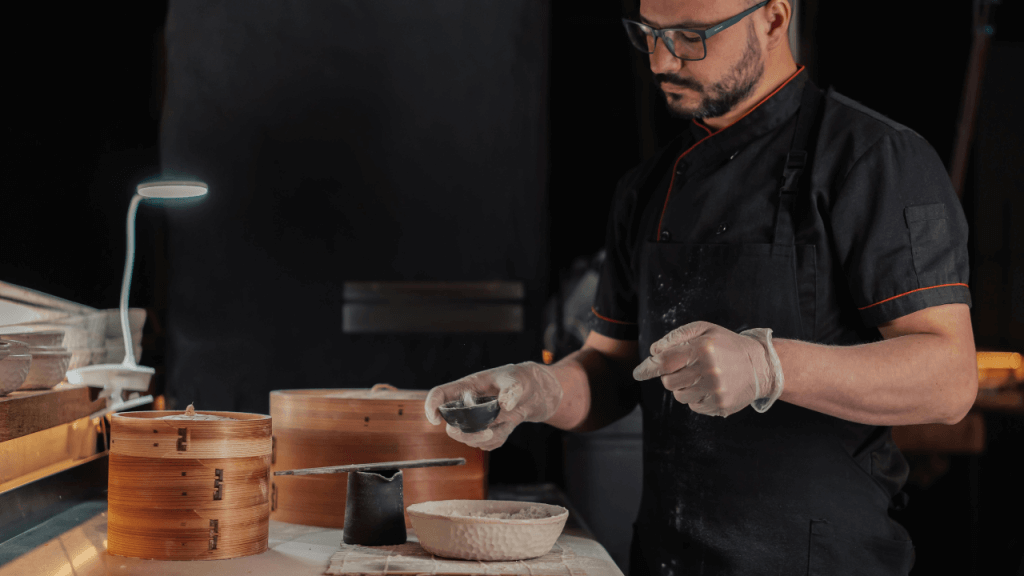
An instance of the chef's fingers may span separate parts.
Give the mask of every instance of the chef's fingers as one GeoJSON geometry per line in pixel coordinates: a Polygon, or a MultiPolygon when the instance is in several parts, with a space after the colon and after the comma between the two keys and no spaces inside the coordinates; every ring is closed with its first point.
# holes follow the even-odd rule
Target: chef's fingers
{"type": "Polygon", "coordinates": [[[729,414],[723,409],[712,402],[712,398],[710,394],[695,402],[687,403],[691,410],[697,413],[709,416],[716,416],[725,417],[729,414]]]}
{"type": "Polygon", "coordinates": [[[479,432],[471,433],[462,432],[460,429],[447,423],[446,430],[448,436],[457,441],[475,447],[476,445],[490,441],[494,437],[494,432],[489,428],[479,432]]]}
{"type": "Polygon", "coordinates": [[[465,391],[470,391],[475,397],[497,395],[499,389],[495,382],[495,374],[498,369],[493,369],[467,375],[455,381],[432,388],[424,402],[424,411],[429,422],[435,425],[439,424],[443,421],[438,409],[442,405],[450,401],[458,400],[465,391]]]}
{"type": "Polygon", "coordinates": [[[499,388],[498,403],[503,412],[508,412],[514,409],[519,403],[522,397],[524,390],[524,386],[516,377],[513,369],[506,372],[500,372],[495,375],[495,385],[499,388]]]}
{"type": "Polygon", "coordinates": [[[474,445],[479,449],[487,451],[491,451],[503,445],[516,425],[511,422],[506,422],[501,424],[493,426],[489,428],[493,433],[492,439],[474,445]]]}
{"type": "Polygon", "coordinates": [[[492,428],[500,424],[511,422],[513,426],[517,425],[523,421],[522,416],[513,411],[508,411],[501,409],[494,421],[487,428],[492,428]]]}
{"type": "Polygon", "coordinates": [[[524,416],[517,411],[502,411],[496,419],[488,426],[488,430],[494,433],[490,439],[473,439],[469,445],[488,451],[495,449],[503,445],[507,438],[511,433],[513,429],[524,421],[524,416]]]}
{"type": "Polygon", "coordinates": [[[673,397],[679,402],[683,404],[690,404],[702,402],[706,402],[711,400],[711,392],[700,381],[694,385],[678,389],[673,391],[673,397]]]}
{"type": "Polygon", "coordinates": [[[646,359],[634,369],[633,376],[635,380],[641,381],[663,376],[693,366],[698,357],[698,351],[690,340],[665,350],[646,359]]]}
{"type": "Polygon", "coordinates": [[[473,390],[472,379],[474,375],[469,376],[450,383],[434,387],[429,391],[424,403],[424,410],[427,418],[430,423],[436,425],[440,424],[443,420],[439,411],[439,407],[448,402],[459,399],[465,390],[473,390]]]}
{"type": "Polygon", "coordinates": [[[444,390],[444,386],[438,386],[433,388],[429,391],[424,403],[424,411],[429,422],[434,425],[438,425],[443,421],[440,415],[438,408],[446,402],[447,400],[444,390]]]}
{"type": "Polygon", "coordinates": [[[672,390],[672,396],[681,404],[688,404],[692,402],[699,402],[709,398],[715,392],[712,381],[704,374],[691,374],[687,379],[689,385],[683,385],[672,390]]]}
{"type": "Polygon", "coordinates": [[[708,322],[698,321],[684,325],[673,330],[657,341],[652,344],[650,350],[652,357],[671,347],[698,337],[713,328],[718,326],[708,322]]]}
{"type": "Polygon", "coordinates": [[[698,369],[689,368],[667,375],[661,377],[660,380],[664,388],[669,391],[673,392],[693,387],[701,383],[702,375],[698,369]]]}
{"type": "Polygon", "coordinates": [[[501,410],[496,418],[488,427],[491,429],[498,427],[500,425],[509,424],[512,428],[522,423],[525,419],[524,415],[520,413],[522,411],[512,410],[507,411],[505,410],[501,410]]]}
{"type": "Polygon", "coordinates": [[[502,446],[515,426],[514,422],[505,422],[505,423],[494,425],[480,432],[472,433],[465,433],[450,425],[446,427],[447,434],[452,438],[469,446],[483,450],[489,451],[502,446]]]}

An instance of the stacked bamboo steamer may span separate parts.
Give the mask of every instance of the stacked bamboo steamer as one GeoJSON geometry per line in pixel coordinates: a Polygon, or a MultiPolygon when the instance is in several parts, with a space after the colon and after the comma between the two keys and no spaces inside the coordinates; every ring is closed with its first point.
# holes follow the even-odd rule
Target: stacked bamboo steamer
{"type": "Polygon", "coordinates": [[[269,471],[272,447],[271,420],[267,415],[229,412],[200,412],[197,416],[216,419],[165,419],[184,414],[175,410],[114,414],[111,419],[111,445],[109,461],[108,520],[108,551],[115,555],[164,560],[201,560],[230,558],[261,553],[268,548],[269,522],[269,471]]]}
{"type": "MultiPolygon", "coordinates": [[[[432,426],[423,414],[426,391],[399,390],[384,383],[369,389],[317,389],[272,391],[270,397],[270,408],[274,429],[273,470],[280,470],[431,458],[466,458],[466,465],[403,470],[404,506],[429,501],[455,499],[483,499],[486,494],[486,453],[448,438],[444,426],[432,426]]],[[[278,521],[326,527],[344,527],[347,474],[299,476],[274,476],[271,488],[271,518],[278,521]]]]}

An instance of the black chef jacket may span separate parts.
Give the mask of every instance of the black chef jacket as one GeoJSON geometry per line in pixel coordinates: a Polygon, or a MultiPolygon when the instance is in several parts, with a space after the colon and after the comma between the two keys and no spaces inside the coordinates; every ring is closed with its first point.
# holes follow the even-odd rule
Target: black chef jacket
{"type": "MultiPolygon", "coordinates": [[[[796,247],[813,246],[812,285],[798,297],[812,312],[802,339],[823,344],[850,345],[880,340],[877,325],[928,307],[952,303],[969,303],[966,220],[943,166],[931,146],[917,133],[831,90],[824,96],[811,167],[794,209],[793,225],[796,247]]],[[[646,324],[659,322],[662,331],[702,318],[700,310],[688,309],[687,289],[680,289],[677,303],[657,311],[658,318],[639,318],[644,247],[652,242],[709,245],[772,244],[780,182],[807,76],[802,67],[790,79],[733,124],[715,133],[696,120],[664,150],[671,162],[660,161],[663,172],[650,174],[653,160],[629,172],[620,180],[607,230],[607,255],[594,304],[592,326],[598,333],[617,339],[636,340],[646,324]]],[[[854,538],[909,540],[904,530],[886,517],[885,505],[895,502],[908,473],[906,462],[892,442],[890,428],[859,424],[813,413],[819,424],[864,475],[850,482],[874,483],[886,496],[880,510],[851,510],[863,530],[854,538]]],[[[699,518],[652,527],[649,537],[660,540],[643,551],[651,565],[645,572],[671,574],[705,566],[730,566],[729,553],[757,554],[758,542],[739,544],[703,527],[699,518]],[[692,562],[673,565],[674,550],[684,550],[692,562]],[[663,538],[662,532],[671,532],[675,540],[663,538]]],[[[844,539],[842,517],[809,520],[810,528],[786,541],[799,545],[786,551],[764,552],[764,574],[808,564],[806,550],[815,548],[814,533],[830,522],[839,522],[839,540],[844,539]]],[[[650,408],[645,407],[645,481],[638,531],[643,540],[643,522],[675,507],[685,507],[684,496],[662,494],[648,473],[652,468],[650,408]]],[[[895,573],[907,568],[892,550],[881,550],[877,558],[890,554],[895,573]]],[[[776,417],[803,408],[775,405],[776,417]]],[[[712,487],[700,487],[704,500],[730,496],[703,491],[712,487]]],[[[686,463],[687,473],[700,475],[699,464],[686,463]]],[[[826,514],[845,516],[842,506],[832,506],[826,514]]],[[[666,279],[678,272],[662,261],[666,279]]],[[[773,326],[725,326],[731,329],[773,326]]],[[[756,429],[756,419],[743,422],[756,429]]],[[[767,524],[765,530],[785,529],[767,524]]],[[[854,541],[851,549],[867,544],[854,541]]],[[[826,495],[829,486],[818,487],[826,495]]]]}

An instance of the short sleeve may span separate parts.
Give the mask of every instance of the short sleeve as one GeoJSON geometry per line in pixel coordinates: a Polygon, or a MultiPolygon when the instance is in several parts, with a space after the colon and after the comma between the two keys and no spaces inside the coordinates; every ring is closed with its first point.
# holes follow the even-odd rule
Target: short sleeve
{"type": "Polygon", "coordinates": [[[629,185],[636,175],[636,169],[622,178],[619,182],[608,221],[605,245],[605,258],[601,267],[598,284],[592,311],[591,329],[605,336],[621,340],[634,340],[638,339],[636,282],[633,267],[635,233],[632,229],[637,202],[637,191],[629,185]]]}
{"type": "Polygon", "coordinates": [[[952,303],[971,304],[968,286],[967,224],[962,208],[944,168],[936,153],[926,141],[911,130],[903,129],[886,133],[854,163],[836,191],[829,215],[836,251],[861,318],[868,326],[876,326],[928,307],[952,303]]]}

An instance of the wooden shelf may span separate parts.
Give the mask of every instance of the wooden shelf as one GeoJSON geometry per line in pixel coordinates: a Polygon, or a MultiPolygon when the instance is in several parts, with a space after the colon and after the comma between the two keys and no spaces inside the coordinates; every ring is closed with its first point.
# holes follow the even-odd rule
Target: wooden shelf
{"type": "Polygon", "coordinates": [[[89,387],[62,385],[50,390],[15,392],[0,398],[0,442],[4,442],[78,420],[104,408],[106,402],[102,399],[92,400],[89,387]]]}

